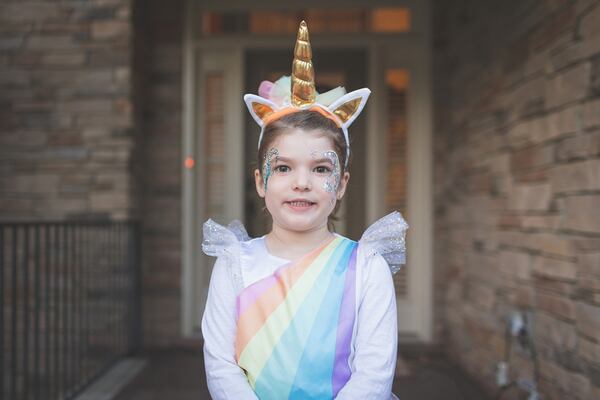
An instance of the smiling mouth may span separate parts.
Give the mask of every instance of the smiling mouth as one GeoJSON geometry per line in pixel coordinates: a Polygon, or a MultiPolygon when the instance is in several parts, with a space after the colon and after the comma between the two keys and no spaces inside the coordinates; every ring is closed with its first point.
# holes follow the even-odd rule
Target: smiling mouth
{"type": "Polygon", "coordinates": [[[288,201],[285,203],[291,206],[291,207],[298,208],[307,208],[317,203],[301,200],[295,200],[293,201],[288,201]]]}

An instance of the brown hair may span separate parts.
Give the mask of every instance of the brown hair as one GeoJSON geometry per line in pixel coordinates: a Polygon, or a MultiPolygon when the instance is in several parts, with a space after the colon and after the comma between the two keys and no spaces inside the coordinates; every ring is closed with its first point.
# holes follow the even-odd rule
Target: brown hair
{"type": "MultiPolygon", "coordinates": [[[[262,166],[266,153],[276,139],[292,130],[297,129],[314,132],[330,139],[333,145],[335,151],[338,155],[340,164],[340,171],[341,177],[349,169],[351,157],[346,164],[347,151],[347,147],[344,136],[343,130],[336,125],[334,121],[315,111],[306,110],[302,110],[297,112],[286,115],[272,122],[265,126],[261,143],[258,150],[257,159],[257,168],[262,176],[262,166]]],[[[332,213],[329,217],[329,228],[333,229],[333,221],[337,220],[335,215],[341,204],[341,200],[337,200],[335,207],[332,213]]]]}

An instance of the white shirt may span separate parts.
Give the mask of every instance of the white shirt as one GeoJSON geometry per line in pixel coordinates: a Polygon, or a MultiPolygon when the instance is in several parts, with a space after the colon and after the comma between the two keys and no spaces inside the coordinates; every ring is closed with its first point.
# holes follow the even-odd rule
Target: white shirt
{"type": "MultiPolygon", "coordinates": [[[[350,379],[337,395],[336,399],[390,399],[397,355],[397,319],[395,293],[389,265],[379,254],[365,255],[359,242],[357,261],[356,288],[357,304],[352,349],[349,362],[352,373],[350,379]]],[[[204,359],[209,391],[213,399],[257,399],[242,370],[235,361],[236,317],[236,290],[230,271],[229,258],[219,257],[214,266],[211,278],[208,297],[202,321],[202,331],[204,339],[204,359]]],[[[264,237],[240,242],[241,252],[239,260],[244,288],[270,275],[277,269],[290,261],[271,255],[267,250],[264,237]]]]}

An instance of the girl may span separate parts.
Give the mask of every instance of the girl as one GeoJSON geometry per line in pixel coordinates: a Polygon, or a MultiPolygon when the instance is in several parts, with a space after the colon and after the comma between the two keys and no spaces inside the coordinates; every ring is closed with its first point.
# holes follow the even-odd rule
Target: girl
{"type": "Polygon", "coordinates": [[[404,263],[404,236],[407,226],[399,213],[395,212],[379,220],[368,229],[358,243],[331,232],[327,225],[344,195],[349,178],[348,165],[350,152],[347,128],[361,111],[370,92],[366,88],[347,94],[340,87],[322,95],[316,94],[306,24],[302,22],[298,33],[292,79],[285,77],[274,83],[262,83],[259,92],[262,96],[246,95],[245,100],[251,113],[262,129],[259,140],[258,167],[254,172],[257,191],[272,218],[272,230],[261,238],[249,239],[240,222],[234,222],[226,228],[210,220],[205,223],[203,249],[209,255],[218,257],[213,270],[202,326],[208,386],[213,399],[390,399],[396,359],[397,332],[395,294],[388,262],[394,265],[404,263]]]}

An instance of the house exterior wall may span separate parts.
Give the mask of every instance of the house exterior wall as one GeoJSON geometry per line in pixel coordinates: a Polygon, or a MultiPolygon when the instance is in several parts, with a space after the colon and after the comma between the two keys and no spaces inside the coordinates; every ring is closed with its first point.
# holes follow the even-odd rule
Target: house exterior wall
{"type": "Polygon", "coordinates": [[[132,218],[140,220],[142,229],[142,329],[146,346],[168,345],[180,339],[180,290],[181,268],[180,216],[181,186],[180,153],[181,131],[181,94],[182,0],[166,3],[156,0],[134,2],[130,0],[53,1],[42,2],[7,1],[0,5],[0,156],[0,220],[32,220],[109,218],[113,219],[132,218]]]}
{"type": "MultiPolygon", "coordinates": [[[[437,291],[444,293],[436,305],[445,319],[445,341],[456,359],[483,383],[495,391],[494,365],[504,357],[506,320],[513,310],[525,310],[530,317],[541,370],[541,390],[545,399],[600,399],[600,5],[599,1],[525,1],[517,2],[468,0],[460,2],[436,1],[434,14],[435,156],[435,262],[437,291]]],[[[527,352],[513,348],[509,370],[512,376],[531,376],[532,368],[527,352]]]]}
{"type": "Polygon", "coordinates": [[[67,217],[97,216],[121,218],[131,215],[136,206],[130,164],[133,156],[134,140],[131,74],[132,37],[131,0],[60,1],[53,0],[44,2],[24,1],[3,1],[0,9],[0,219],[59,219],[67,217]]]}
{"type": "Polygon", "coordinates": [[[139,71],[139,91],[136,103],[141,109],[138,125],[142,131],[140,160],[142,240],[142,273],[143,277],[142,312],[144,345],[149,347],[168,346],[181,343],[181,281],[182,277],[181,240],[181,198],[182,158],[181,154],[182,122],[182,76],[183,0],[177,0],[166,3],[160,0],[144,0],[137,3],[136,32],[139,38],[137,49],[136,76],[139,71]]]}

